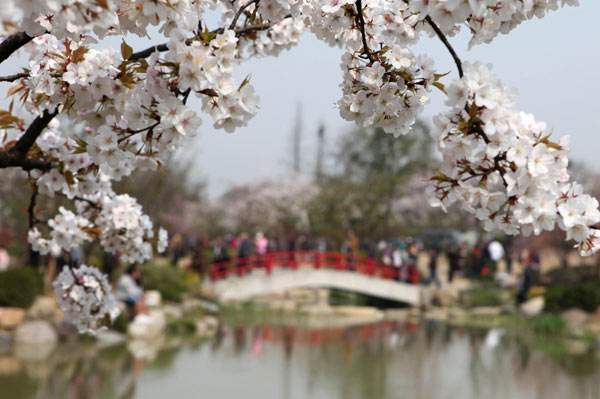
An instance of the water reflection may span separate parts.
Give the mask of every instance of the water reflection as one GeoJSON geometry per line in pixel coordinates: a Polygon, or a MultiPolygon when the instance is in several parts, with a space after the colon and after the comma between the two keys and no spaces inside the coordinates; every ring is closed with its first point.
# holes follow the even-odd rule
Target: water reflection
{"type": "Polygon", "coordinates": [[[333,328],[318,328],[269,322],[249,323],[234,319],[221,327],[216,338],[209,341],[182,341],[170,339],[144,344],[139,342],[105,348],[92,344],[63,344],[41,361],[22,356],[15,350],[0,354],[0,377],[1,397],[11,399],[44,398],[92,399],[101,398],[255,398],[382,398],[600,398],[600,387],[598,353],[583,341],[568,341],[530,336],[519,336],[498,330],[473,330],[431,321],[384,322],[333,328]]]}

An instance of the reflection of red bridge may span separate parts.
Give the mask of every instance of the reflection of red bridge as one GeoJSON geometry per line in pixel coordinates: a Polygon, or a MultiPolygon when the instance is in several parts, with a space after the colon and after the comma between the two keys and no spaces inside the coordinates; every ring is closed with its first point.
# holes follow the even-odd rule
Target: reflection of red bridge
{"type": "Polygon", "coordinates": [[[407,266],[398,268],[385,264],[379,260],[366,257],[340,253],[305,251],[294,251],[292,252],[273,252],[262,255],[215,263],[209,267],[212,286],[220,300],[244,300],[257,296],[299,288],[333,288],[350,291],[416,305],[421,304],[421,289],[418,285],[419,273],[415,267],[407,266]]]}
{"type": "Polygon", "coordinates": [[[398,332],[407,333],[414,332],[419,326],[417,322],[413,321],[398,322],[396,321],[383,321],[375,324],[363,324],[355,326],[340,328],[300,328],[289,326],[275,326],[267,324],[256,327],[245,327],[244,330],[248,331],[255,337],[260,337],[263,341],[277,343],[290,343],[314,346],[321,346],[330,344],[336,342],[359,343],[368,341],[371,337],[376,336],[387,335],[393,332],[398,332]]]}
{"type": "Polygon", "coordinates": [[[251,256],[246,258],[216,263],[210,266],[210,274],[213,281],[233,275],[243,276],[250,272],[263,269],[270,276],[275,268],[281,268],[296,270],[300,267],[312,267],[316,269],[331,269],[339,271],[350,271],[380,278],[406,282],[418,285],[419,271],[413,266],[404,266],[399,268],[384,264],[382,261],[368,257],[342,253],[305,251],[293,251],[291,252],[271,252],[264,255],[251,256]]]}

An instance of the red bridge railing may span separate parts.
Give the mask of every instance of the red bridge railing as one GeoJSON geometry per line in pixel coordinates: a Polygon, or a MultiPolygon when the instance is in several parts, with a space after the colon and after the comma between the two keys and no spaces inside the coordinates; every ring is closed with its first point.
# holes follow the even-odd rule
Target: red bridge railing
{"type": "Polygon", "coordinates": [[[419,270],[415,267],[406,265],[399,267],[384,264],[382,261],[364,256],[356,256],[347,253],[304,251],[294,251],[290,252],[270,252],[264,255],[259,255],[225,261],[212,264],[209,268],[211,279],[214,281],[234,275],[242,277],[248,273],[255,270],[264,269],[269,276],[275,268],[285,268],[295,270],[300,266],[304,267],[308,266],[317,269],[330,269],[342,271],[349,271],[380,278],[406,282],[413,284],[418,284],[419,278],[419,270]]]}

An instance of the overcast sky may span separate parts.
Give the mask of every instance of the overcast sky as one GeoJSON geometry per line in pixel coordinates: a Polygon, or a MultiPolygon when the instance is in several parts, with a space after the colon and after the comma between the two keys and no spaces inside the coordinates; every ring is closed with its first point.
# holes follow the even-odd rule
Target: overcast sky
{"type": "MultiPolygon", "coordinates": [[[[291,169],[291,137],[298,104],[302,105],[304,136],[302,150],[304,172],[311,173],[314,169],[316,131],[320,122],[325,123],[328,152],[334,151],[336,142],[341,134],[349,134],[354,126],[342,120],[334,106],[341,92],[338,86],[341,80],[340,59],[342,52],[317,40],[311,33],[306,32],[298,45],[277,58],[272,57],[250,61],[240,66],[236,74],[239,81],[251,72],[251,81],[260,97],[261,109],[248,125],[231,134],[213,129],[211,121],[205,117],[197,137],[185,152],[193,155],[195,162],[194,174],[208,182],[210,196],[216,196],[234,184],[250,182],[274,175],[286,175],[291,169]]],[[[521,111],[533,113],[538,120],[545,121],[557,136],[569,134],[572,138],[572,159],[581,160],[596,168],[600,144],[600,103],[597,99],[600,88],[600,52],[597,40],[600,36],[600,26],[597,22],[600,11],[600,1],[587,0],[579,7],[568,7],[552,13],[542,19],[525,22],[508,35],[500,35],[492,44],[475,46],[471,51],[467,49],[468,36],[465,32],[450,40],[462,59],[493,63],[495,72],[505,82],[519,90],[518,105],[521,111]]],[[[445,81],[458,77],[451,58],[439,40],[427,39],[412,49],[416,53],[427,53],[434,59],[440,72],[452,71],[445,81]]],[[[443,95],[437,91],[431,93],[431,103],[427,106],[423,117],[428,121],[437,113],[443,110],[443,95]]],[[[13,61],[0,66],[0,73],[11,73],[17,70],[20,63],[13,61]]],[[[146,47],[146,41],[128,38],[128,43],[136,50],[146,47]]],[[[189,101],[190,106],[199,108],[199,101],[189,101]]]]}

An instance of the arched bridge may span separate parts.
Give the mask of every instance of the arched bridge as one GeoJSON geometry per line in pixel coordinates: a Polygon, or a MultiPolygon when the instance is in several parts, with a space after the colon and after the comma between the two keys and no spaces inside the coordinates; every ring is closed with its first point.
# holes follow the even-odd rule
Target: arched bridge
{"type": "Polygon", "coordinates": [[[294,251],[292,252],[273,252],[262,255],[216,263],[210,266],[211,285],[219,299],[223,301],[245,300],[258,296],[299,288],[332,288],[364,294],[419,306],[422,302],[422,291],[418,284],[418,270],[410,265],[398,268],[387,265],[378,260],[366,257],[340,253],[304,251],[294,251]]]}

